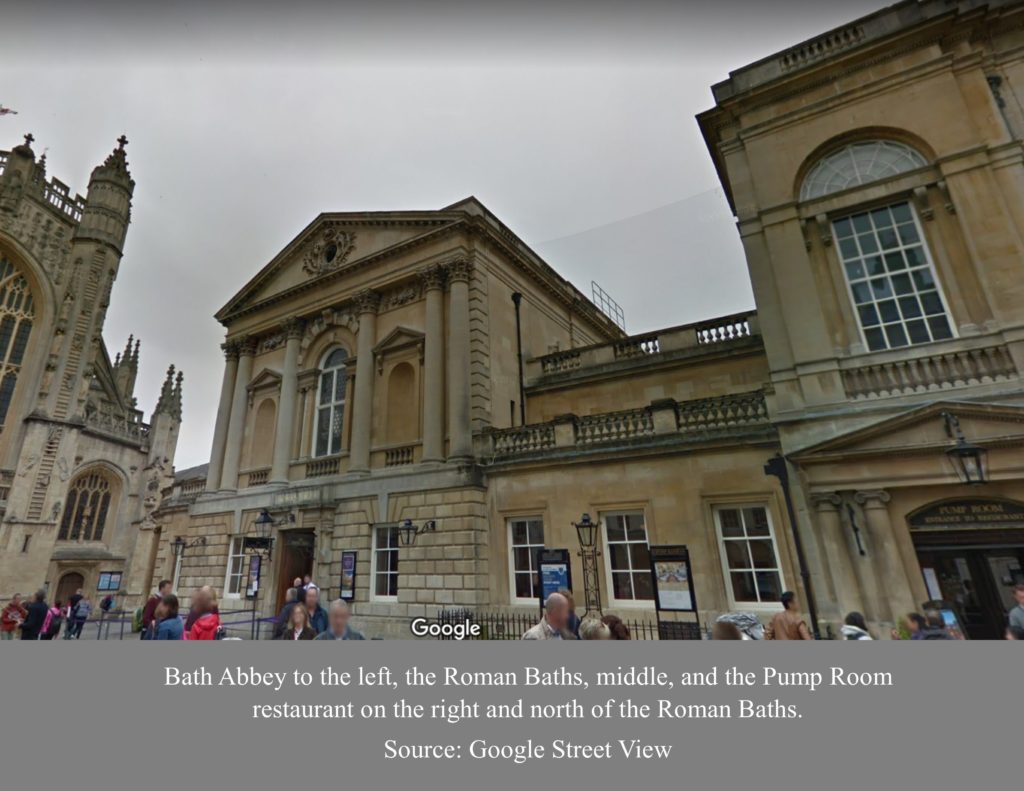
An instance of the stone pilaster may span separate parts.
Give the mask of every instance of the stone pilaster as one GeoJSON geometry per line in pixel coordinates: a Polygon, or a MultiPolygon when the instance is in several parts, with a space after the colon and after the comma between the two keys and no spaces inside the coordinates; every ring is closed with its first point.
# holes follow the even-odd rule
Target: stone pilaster
{"type": "Polygon", "coordinates": [[[424,358],[423,437],[422,462],[439,462],[445,459],[444,436],[444,416],[445,412],[444,395],[444,329],[443,302],[444,270],[439,266],[432,266],[420,271],[426,301],[424,358]]]}
{"type": "Polygon", "coordinates": [[[221,345],[225,355],[225,365],[212,446],[206,486],[207,491],[217,491],[220,487],[229,424],[238,364],[238,345],[232,341],[221,345]]]}
{"type": "Polygon", "coordinates": [[[238,340],[238,360],[224,456],[223,470],[219,488],[223,491],[233,491],[237,489],[239,468],[248,402],[247,386],[251,378],[256,344],[255,339],[248,337],[238,340]]]}
{"type": "Polygon", "coordinates": [[[843,531],[841,516],[842,498],[835,492],[811,494],[809,499],[815,510],[815,518],[819,535],[819,540],[825,552],[833,585],[836,611],[835,615],[842,619],[847,612],[863,609],[860,587],[849,553],[847,541],[843,531]]]}
{"type": "Polygon", "coordinates": [[[270,484],[287,484],[292,450],[292,445],[298,387],[298,360],[304,325],[300,320],[293,319],[286,322],[284,329],[286,338],[285,359],[282,372],[281,389],[278,406],[275,439],[270,477],[270,484]]]}
{"type": "Polygon", "coordinates": [[[888,508],[891,497],[885,490],[869,490],[856,492],[855,499],[862,507],[873,547],[873,563],[878,574],[884,582],[885,596],[881,607],[880,618],[895,623],[906,613],[915,611],[916,607],[906,572],[893,531],[888,508]]]}
{"type": "Polygon", "coordinates": [[[449,458],[455,460],[466,460],[472,458],[472,445],[470,381],[470,333],[469,286],[473,270],[473,263],[463,257],[447,264],[450,297],[449,308],[448,374],[449,458]]]}
{"type": "Polygon", "coordinates": [[[376,339],[376,319],[381,296],[376,291],[366,290],[356,295],[356,308],[359,318],[359,325],[357,341],[357,353],[350,455],[350,472],[368,473],[370,465],[370,452],[374,374],[373,367],[373,349],[376,339]]]}

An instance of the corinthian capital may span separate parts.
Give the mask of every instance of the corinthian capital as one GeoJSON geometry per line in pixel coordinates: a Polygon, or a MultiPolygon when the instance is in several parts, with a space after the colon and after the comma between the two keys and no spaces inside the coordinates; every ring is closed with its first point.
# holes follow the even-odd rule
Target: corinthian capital
{"type": "Polygon", "coordinates": [[[469,258],[460,256],[448,262],[445,267],[449,283],[456,282],[469,282],[472,276],[474,267],[473,263],[469,258]]]}
{"type": "Polygon", "coordinates": [[[227,341],[221,345],[221,348],[224,353],[226,360],[237,360],[239,354],[239,350],[237,341],[227,341]]]}
{"type": "Polygon", "coordinates": [[[420,269],[418,275],[424,291],[443,288],[445,279],[445,272],[443,267],[439,265],[430,265],[420,269]]]}
{"type": "Polygon", "coordinates": [[[290,317],[283,322],[282,329],[285,335],[286,339],[301,339],[304,333],[305,327],[305,321],[296,317],[290,317]]]}
{"type": "Polygon", "coordinates": [[[252,356],[255,354],[257,347],[257,339],[252,336],[244,336],[236,340],[239,356],[252,356]]]}
{"type": "Polygon", "coordinates": [[[379,293],[371,289],[365,289],[355,295],[353,299],[356,307],[357,313],[361,314],[366,313],[376,313],[380,304],[381,298],[379,293]]]}

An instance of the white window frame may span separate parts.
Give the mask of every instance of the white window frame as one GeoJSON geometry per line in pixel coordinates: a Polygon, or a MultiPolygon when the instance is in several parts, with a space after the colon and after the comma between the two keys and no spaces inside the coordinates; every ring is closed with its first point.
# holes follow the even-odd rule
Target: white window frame
{"type": "Polygon", "coordinates": [[[373,527],[371,558],[370,601],[394,603],[399,601],[397,593],[398,589],[399,563],[400,534],[398,526],[377,526],[373,527]],[[396,595],[380,595],[376,594],[378,575],[391,576],[396,577],[396,595]],[[379,572],[377,566],[377,558],[378,552],[393,552],[396,557],[395,572],[379,572]],[[382,530],[395,531],[395,546],[386,548],[380,546],[378,538],[382,530]]]}
{"type": "MultiPolygon", "coordinates": [[[[536,521],[541,523],[542,543],[544,539],[544,520],[542,515],[520,515],[506,517],[506,527],[509,585],[509,600],[512,605],[537,605],[540,596],[525,598],[517,595],[516,575],[523,572],[517,572],[515,565],[515,547],[530,547],[531,574],[539,574],[536,551],[545,547],[545,543],[537,544],[513,544],[513,524],[517,522],[527,522],[536,521]]],[[[540,585],[538,577],[537,584],[540,585]]]]}
{"type": "MultiPolygon", "coordinates": [[[[635,509],[621,509],[599,513],[600,528],[605,570],[605,581],[609,606],[621,608],[655,609],[655,602],[653,596],[653,579],[652,583],[652,599],[620,599],[615,596],[615,588],[613,582],[613,571],[611,563],[610,545],[623,543],[627,544],[640,543],[635,541],[617,542],[609,542],[608,536],[607,518],[612,517],[619,517],[639,514],[643,518],[645,538],[645,542],[650,548],[650,539],[648,522],[646,510],[642,508],[635,509]]],[[[634,573],[638,570],[632,566],[632,558],[630,554],[630,574],[634,573]]],[[[645,571],[650,574],[649,566],[645,571]]]]}
{"type": "Polygon", "coordinates": [[[184,552],[183,550],[176,555],[172,575],[172,591],[177,591],[178,587],[178,583],[180,576],[184,552]]]}
{"type": "Polygon", "coordinates": [[[336,380],[332,380],[332,401],[328,404],[321,404],[320,400],[323,378],[329,370],[336,377],[338,371],[344,371],[351,358],[347,349],[339,345],[330,348],[322,357],[320,373],[317,377],[316,387],[314,397],[314,419],[313,432],[310,445],[312,458],[325,458],[337,455],[342,452],[342,446],[344,438],[344,419],[347,402],[348,374],[346,370],[346,380],[341,400],[333,400],[336,394],[336,380]],[[320,425],[320,417],[321,409],[330,409],[330,419],[339,408],[342,414],[342,420],[339,428],[338,451],[331,451],[331,439],[328,435],[328,453],[318,454],[317,442],[320,425]],[[344,363],[340,366],[328,369],[323,368],[328,358],[338,350],[345,352],[346,357],[344,363]]]}
{"type": "Polygon", "coordinates": [[[730,569],[725,544],[729,541],[748,541],[750,537],[736,538],[724,538],[719,514],[724,510],[736,510],[741,511],[745,508],[762,508],[765,513],[776,562],[775,571],[779,574],[780,594],[788,590],[779,542],[776,536],[772,511],[767,502],[750,502],[721,503],[711,506],[726,595],[731,609],[739,609],[764,612],[775,612],[783,609],[781,602],[760,602],[738,601],[734,598],[730,569]]]}
{"type": "MultiPolygon", "coordinates": [[[[957,329],[928,241],[916,209],[911,200],[907,198],[871,208],[852,209],[830,220],[830,230],[834,240],[835,254],[841,268],[846,289],[846,295],[865,353],[874,354],[898,351],[924,346],[930,343],[941,343],[951,341],[958,337],[957,329]],[[909,342],[902,346],[889,346],[886,335],[886,349],[871,349],[854,294],[853,286],[841,248],[841,242],[835,228],[837,222],[881,208],[891,209],[904,203],[909,211],[917,233],[928,270],[936,285],[936,292],[943,308],[942,316],[947,320],[951,334],[949,338],[912,343],[906,326],[908,321],[901,316],[899,322],[909,342]]],[[[877,326],[885,337],[885,323],[881,321],[877,326]]],[[[900,242],[895,251],[903,252],[907,247],[900,242]]],[[[886,269],[884,276],[891,281],[893,275],[886,269]]],[[[894,293],[891,299],[898,304],[899,296],[894,293]]],[[[870,283],[872,276],[866,276],[862,282],[870,283]]],[[[914,296],[920,296],[915,285],[914,296]]],[[[885,257],[880,247],[878,255],[885,257]]],[[[927,324],[927,317],[922,313],[922,318],[927,324]]],[[[878,302],[873,299],[869,304],[874,305],[878,302]]],[[[895,274],[912,271],[908,269],[895,274]]],[[[859,260],[866,260],[863,255],[859,260]]]]}
{"type": "Polygon", "coordinates": [[[244,536],[232,536],[228,545],[228,553],[223,590],[225,599],[240,599],[245,589],[244,583],[247,570],[245,562],[244,536]],[[229,592],[231,579],[236,576],[238,577],[239,589],[236,593],[229,592]],[[238,574],[232,574],[232,562],[236,557],[241,559],[238,574]],[[237,545],[238,551],[234,551],[237,545]]]}

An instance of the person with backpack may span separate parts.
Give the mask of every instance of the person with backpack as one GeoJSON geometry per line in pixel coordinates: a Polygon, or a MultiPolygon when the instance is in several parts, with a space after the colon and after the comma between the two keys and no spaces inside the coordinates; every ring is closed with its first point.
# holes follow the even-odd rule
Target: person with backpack
{"type": "Polygon", "coordinates": [[[72,639],[80,639],[81,634],[85,624],[92,612],[92,604],[87,594],[79,602],[73,614],[69,619],[72,623],[71,632],[72,639]]]}
{"type": "Polygon", "coordinates": [[[200,588],[193,602],[197,617],[186,637],[189,640],[212,640],[219,639],[221,631],[216,591],[210,586],[200,588]]]}
{"type": "Polygon", "coordinates": [[[74,618],[79,604],[83,597],[83,591],[80,587],[73,595],[69,597],[65,614],[66,623],[64,639],[71,639],[74,622],[74,618]]]}
{"type": "Polygon", "coordinates": [[[108,614],[113,609],[115,601],[113,594],[108,594],[101,600],[100,609],[104,614],[108,614]]]}
{"type": "Polygon", "coordinates": [[[54,602],[54,605],[48,609],[47,614],[44,620],[39,639],[51,641],[59,637],[63,616],[63,612],[60,600],[54,602]]]}
{"type": "Polygon", "coordinates": [[[850,613],[845,617],[845,622],[840,631],[845,640],[874,640],[870,634],[864,616],[860,613],[855,611],[850,613]]]}

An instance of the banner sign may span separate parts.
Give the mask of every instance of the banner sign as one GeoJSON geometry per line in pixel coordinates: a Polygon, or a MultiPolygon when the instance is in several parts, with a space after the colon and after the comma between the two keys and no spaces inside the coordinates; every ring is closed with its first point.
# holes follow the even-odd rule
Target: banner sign
{"type": "Polygon", "coordinates": [[[908,521],[911,529],[925,530],[934,529],[991,528],[1008,527],[1024,527],[1024,503],[999,499],[979,499],[949,500],[927,506],[909,516],[908,521]]]}
{"type": "Polygon", "coordinates": [[[563,589],[572,590],[570,552],[566,549],[539,549],[537,555],[537,566],[540,579],[539,596],[541,608],[549,595],[563,589]]]}
{"type": "Polygon", "coordinates": [[[246,598],[251,599],[255,599],[258,594],[262,560],[262,555],[250,555],[249,562],[249,577],[247,589],[246,598]]]}
{"type": "Polygon", "coordinates": [[[650,546],[651,569],[657,611],[676,611],[697,612],[688,550],[685,545],[650,546]]]}
{"type": "Polygon", "coordinates": [[[342,551],[340,594],[340,598],[347,601],[353,601],[355,597],[355,580],[357,552],[353,550],[342,551]]]}

